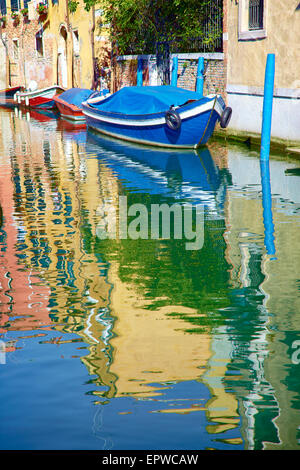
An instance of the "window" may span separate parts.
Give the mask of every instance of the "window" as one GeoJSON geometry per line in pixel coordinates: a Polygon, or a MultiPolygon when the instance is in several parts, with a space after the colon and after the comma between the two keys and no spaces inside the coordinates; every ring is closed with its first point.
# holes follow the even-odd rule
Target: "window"
{"type": "Polygon", "coordinates": [[[11,0],[11,11],[18,11],[20,8],[20,0],[11,0]]]}
{"type": "Polygon", "coordinates": [[[19,43],[18,39],[13,39],[13,54],[14,60],[18,60],[19,58],[19,43]]]}
{"type": "Polygon", "coordinates": [[[256,30],[263,29],[263,0],[249,0],[249,30],[256,30]]]}
{"type": "Polygon", "coordinates": [[[262,39],[267,37],[266,28],[266,22],[267,0],[239,0],[239,17],[238,40],[249,40],[262,39]]]}
{"type": "Polygon", "coordinates": [[[43,38],[42,33],[40,30],[36,35],[36,48],[38,57],[43,57],[44,53],[43,52],[43,38]]]}
{"type": "Polygon", "coordinates": [[[0,0],[0,11],[2,15],[6,15],[7,13],[6,0],[0,0]]]}
{"type": "Polygon", "coordinates": [[[74,54],[75,56],[79,56],[80,51],[80,47],[79,38],[78,30],[73,30],[73,48],[74,54]]]}

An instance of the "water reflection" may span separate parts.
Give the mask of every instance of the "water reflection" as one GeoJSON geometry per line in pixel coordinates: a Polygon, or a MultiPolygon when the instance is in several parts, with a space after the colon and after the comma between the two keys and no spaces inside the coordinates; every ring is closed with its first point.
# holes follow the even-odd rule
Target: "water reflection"
{"type": "Polygon", "coordinates": [[[263,214],[265,230],[265,244],[268,255],[275,255],[274,232],[274,227],[272,213],[272,205],[271,188],[270,177],[269,160],[261,160],[261,176],[262,192],[263,210],[263,214]]]}
{"type": "MultiPolygon", "coordinates": [[[[297,417],[299,373],[289,354],[299,336],[297,267],[299,250],[289,250],[291,241],[298,247],[299,211],[300,201],[288,202],[283,188],[275,186],[278,195],[273,206],[273,222],[276,228],[277,259],[271,264],[265,246],[259,160],[214,143],[198,152],[171,152],[124,144],[70,126],[54,116],[41,116],[3,111],[1,115],[2,134],[0,144],[2,226],[1,231],[1,337],[7,344],[8,363],[28,360],[48,354],[47,359],[53,370],[67,370],[70,365],[60,366],[55,352],[60,350],[60,357],[85,366],[88,393],[80,393],[80,408],[92,397],[93,417],[85,424],[93,429],[93,436],[84,432],[85,418],[78,422],[70,416],[63,427],[65,448],[69,441],[76,447],[74,429],[78,429],[80,448],[161,448],[255,448],[277,447],[298,448],[297,417]],[[119,196],[126,196],[129,204],[142,203],[150,210],[152,204],[201,204],[204,209],[204,244],[201,250],[186,251],[184,240],[164,239],[99,239],[96,232],[102,217],[99,207],[108,201],[118,211],[119,196]]],[[[12,391],[16,383],[10,367],[0,370],[12,391]]],[[[56,373],[46,376],[49,389],[63,388],[56,373]]],[[[51,433],[49,447],[58,448],[53,429],[47,430],[39,423],[40,436],[51,433]]],[[[70,377],[74,394],[82,388],[75,371],[70,377]]],[[[20,433],[11,407],[10,416],[14,425],[11,435],[20,433]]],[[[31,441],[42,448],[42,436],[35,440],[34,433],[31,441]]],[[[10,436],[6,429],[7,438],[0,432],[4,449],[10,436]]],[[[63,413],[62,407],[53,404],[52,413],[63,413]]],[[[71,393],[68,397],[71,409],[77,398],[71,393]]],[[[38,408],[44,408],[43,398],[36,398],[38,408]]]]}

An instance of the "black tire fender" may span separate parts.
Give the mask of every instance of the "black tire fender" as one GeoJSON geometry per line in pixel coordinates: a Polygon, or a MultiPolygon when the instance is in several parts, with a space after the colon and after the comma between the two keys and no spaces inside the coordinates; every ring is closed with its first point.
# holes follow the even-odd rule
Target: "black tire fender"
{"type": "Polygon", "coordinates": [[[171,108],[166,112],[165,116],[166,126],[167,124],[168,128],[174,131],[178,130],[180,128],[181,124],[181,118],[177,111],[172,108],[171,108]]]}
{"type": "Polygon", "coordinates": [[[226,128],[228,125],[230,121],[232,114],[232,108],[230,107],[225,107],[225,108],[221,116],[220,121],[220,125],[222,128],[226,128]]]}

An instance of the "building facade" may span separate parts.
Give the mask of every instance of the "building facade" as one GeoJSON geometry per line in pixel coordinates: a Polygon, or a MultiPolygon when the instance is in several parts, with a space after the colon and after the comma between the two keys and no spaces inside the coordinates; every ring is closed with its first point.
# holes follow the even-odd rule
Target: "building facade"
{"type": "Polygon", "coordinates": [[[300,74],[299,55],[300,33],[299,23],[300,19],[300,5],[299,0],[227,0],[226,13],[223,39],[226,44],[228,65],[227,70],[227,88],[228,104],[234,109],[229,129],[232,132],[245,132],[248,136],[261,133],[261,123],[263,99],[265,66],[268,53],[275,53],[275,85],[273,106],[272,137],[274,141],[284,140],[291,143],[300,141],[299,123],[300,119],[300,74]]]}
{"type": "Polygon", "coordinates": [[[102,50],[107,47],[105,34],[100,36],[98,32],[101,26],[102,10],[91,9],[88,13],[84,8],[84,1],[79,0],[76,11],[71,12],[68,0],[51,0],[42,3],[37,0],[1,0],[0,7],[1,12],[0,49],[1,66],[0,71],[0,89],[10,86],[23,85],[26,89],[32,81],[36,82],[39,88],[50,86],[56,84],[66,88],[75,87],[92,88],[94,81],[94,63],[104,55],[102,50]]]}

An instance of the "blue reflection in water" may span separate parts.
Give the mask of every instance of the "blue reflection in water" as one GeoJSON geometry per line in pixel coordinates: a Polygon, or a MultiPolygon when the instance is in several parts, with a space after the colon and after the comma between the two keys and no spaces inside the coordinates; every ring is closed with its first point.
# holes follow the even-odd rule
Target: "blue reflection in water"
{"type": "Polygon", "coordinates": [[[261,160],[260,164],[261,170],[262,199],[263,209],[263,215],[265,230],[265,244],[268,255],[275,255],[274,231],[274,227],[272,213],[272,204],[271,187],[270,176],[269,159],[267,160],[261,160]]]}

